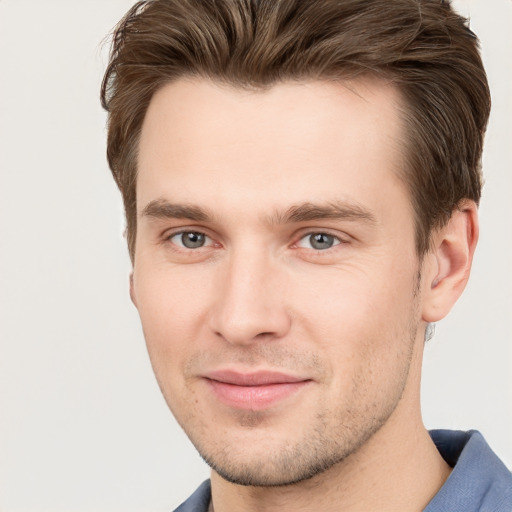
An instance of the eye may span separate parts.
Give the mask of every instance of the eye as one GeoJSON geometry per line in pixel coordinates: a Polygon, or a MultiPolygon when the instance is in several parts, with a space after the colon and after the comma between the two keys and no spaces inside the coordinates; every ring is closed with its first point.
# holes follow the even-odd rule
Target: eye
{"type": "Polygon", "coordinates": [[[300,239],[297,245],[300,247],[305,248],[317,250],[324,250],[332,248],[332,247],[340,244],[341,242],[338,238],[330,234],[324,233],[318,232],[320,233],[312,233],[305,236],[300,239]]]}
{"type": "Polygon", "coordinates": [[[211,244],[212,240],[207,236],[204,233],[192,231],[187,231],[176,233],[169,237],[169,241],[178,246],[189,249],[195,249],[203,247],[211,244]]]}

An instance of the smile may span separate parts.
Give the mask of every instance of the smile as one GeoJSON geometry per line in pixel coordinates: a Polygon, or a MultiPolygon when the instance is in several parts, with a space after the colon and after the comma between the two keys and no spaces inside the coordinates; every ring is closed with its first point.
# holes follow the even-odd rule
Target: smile
{"type": "Polygon", "coordinates": [[[292,396],[311,383],[311,379],[300,378],[276,372],[260,372],[247,374],[230,371],[220,371],[210,373],[204,378],[216,398],[223,404],[233,408],[251,410],[263,410],[271,407],[292,396]]]}

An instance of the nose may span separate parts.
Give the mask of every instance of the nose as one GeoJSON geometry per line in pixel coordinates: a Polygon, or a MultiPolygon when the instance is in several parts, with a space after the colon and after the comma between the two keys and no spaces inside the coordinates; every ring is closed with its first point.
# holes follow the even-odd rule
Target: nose
{"type": "Polygon", "coordinates": [[[216,335],[221,337],[230,344],[243,345],[248,345],[258,341],[277,339],[282,338],[289,331],[291,323],[286,304],[286,289],[283,272],[280,272],[278,266],[253,250],[249,250],[243,253],[235,254],[224,263],[223,272],[220,273],[216,301],[211,311],[210,326],[216,335]]]}

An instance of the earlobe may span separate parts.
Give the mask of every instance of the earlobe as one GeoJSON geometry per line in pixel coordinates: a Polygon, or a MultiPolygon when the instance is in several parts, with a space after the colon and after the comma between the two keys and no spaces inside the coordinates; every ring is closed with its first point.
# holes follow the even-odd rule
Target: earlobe
{"type": "Polygon", "coordinates": [[[478,238],[478,224],[477,205],[472,201],[466,200],[460,204],[458,208],[454,210],[448,223],[433,234],[433,246],[431,251],[425,258],[429,260],[424,291],[423,312],[423,320],[427,322],[435,322],[445,317],[463,292],[469,277],[472,261],[478,238]]]}

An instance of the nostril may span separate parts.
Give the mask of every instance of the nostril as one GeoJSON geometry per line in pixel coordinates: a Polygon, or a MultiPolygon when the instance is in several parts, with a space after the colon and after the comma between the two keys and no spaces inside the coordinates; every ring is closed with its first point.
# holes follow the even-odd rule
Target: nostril
{"type": "MultiPolygon", "coordinates": [[[[253,336],[249,337],[252,341],[257,340],[263,341],[267,338],[272,338],[276,337],[276,333],[274,333],[270,331],[266,332],[264,332],[258,333],[253,336]]],[[[215,331],[215,336],[230,341],[231,337],[225,335],[220,331],[215,331]]]]}

